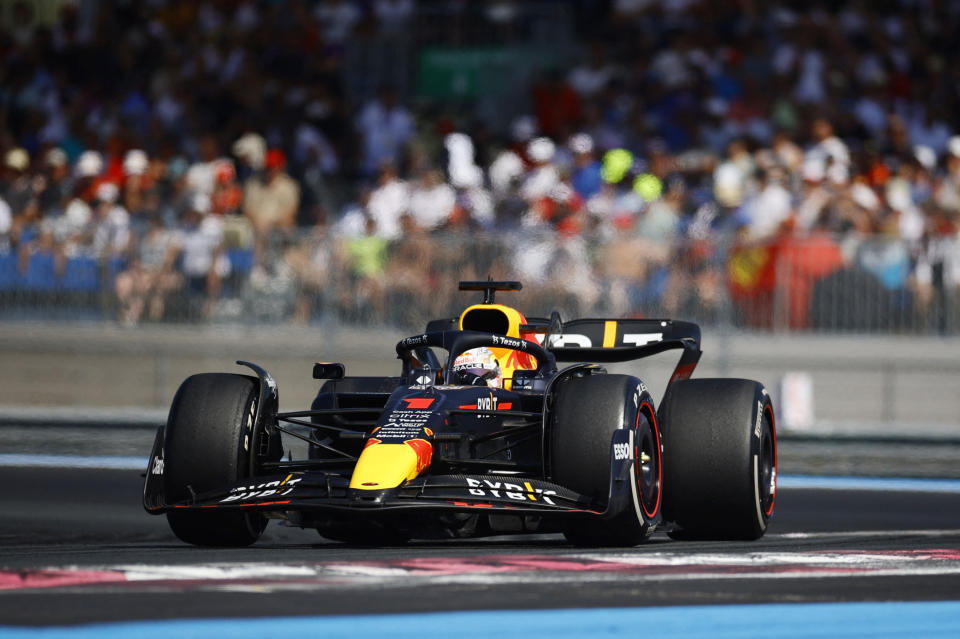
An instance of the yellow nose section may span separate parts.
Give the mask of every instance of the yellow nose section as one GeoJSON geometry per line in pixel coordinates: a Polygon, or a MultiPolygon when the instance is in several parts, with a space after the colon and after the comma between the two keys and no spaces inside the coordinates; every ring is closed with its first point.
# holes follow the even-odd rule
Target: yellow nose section
{"type": "Polygon", "coordinates": [[[423,439],[413,439],[397,444],[386,444],[372,438],[362,452],[351,477],[350,488],[365,490],[380,490],[399,486],[404,482],[413,479],[429,466],[433,451],[431,443],[423,439]]]}

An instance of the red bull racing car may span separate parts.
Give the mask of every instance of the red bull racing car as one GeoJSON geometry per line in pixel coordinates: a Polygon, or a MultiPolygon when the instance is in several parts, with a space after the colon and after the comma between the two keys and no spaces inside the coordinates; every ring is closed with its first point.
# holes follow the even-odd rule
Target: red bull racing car
{"type": "Polygon", "coordinates": [[[257,541],[270,518],[317,530],[331,540],[363,544],[521,533],[561,533],[574,544],[632,546],[642,542],[659,526],[678,539],[757,539],[765,533],[774,508],[776,489],[776,446],[774,414],[769,396],[760,382],[738,379],[688,379],[701,355],[699,326],[683,321],[586,319],[563,322],[555,311],[550,318],[528,318],[512,307],[496,303],[495,292],[520,290],[519,282],[460,282],[461,290],[483,291],[483,299],[454,318],[431,321],[423,333],[400,340],[395,347],[401,370],[397,377],[350,377],[341,363],[315,363],[312,376],[323,382],[309,411],[279,412],[277,383],[262,367],[243,361],[256,375],[211,373],[189,376],[176,392],[166,425],[158,431],[147,470],[143,502],[148,513],[165,513],[173,532],[184,542],[206,546],[243,546],[257,541]],[[639,376],[607,373],[602,364],[635,360],[672,349],[680,350],[680,359],[658,406],[639,376]],[[295,459],[287,451],[289,438],[304,440],[306,452],[295,459]]]}

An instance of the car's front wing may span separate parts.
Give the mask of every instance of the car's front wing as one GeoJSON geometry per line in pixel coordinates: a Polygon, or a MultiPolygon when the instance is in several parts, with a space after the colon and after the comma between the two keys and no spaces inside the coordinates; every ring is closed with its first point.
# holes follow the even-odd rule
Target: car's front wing
{"type": "Polygon", "coordinates": [[[326,510],[369,511],[424,509],[466,510],[479,508],[510,511],[517,514],[539,514],[545,512],[591,512],[591,503],[588,498],[556,484],[536,479],[494,475],[433,475],[418,478],[399,488],[380,490],[349,489],[349,478],[322,471],[293,471],[285,474],[257,477],[254,481],[240,483],[221,491],[199,494],[192,500],[168,504],[155,503],[147,509],[154,512],[182,509],[254,509],[264,511],[326,510]]]}
{"type": "Polygon", "coordinates": [[[292,470],[281,474],[260,476],[213,491],[195,494],[187,501],[167,502],[163,493],[162,432],[158,436],[147,474],[143,502],[147,511],[157,514],[174,510],[232,509],[251,509],[279,517],[294,511],[332,511],[370,515],[390,511],[476,511],[480,509],[518,515],[562,515],[566,514],[602,516],[617,514],[630,505],[633,495],[630,469],[634,456],[620,454],[624,449],[633,450],[629,430],[615,432],[611,446],[611,477],[607,499],[603,502],[546,480],[508,475],[476,474],[423,475],[397,488],[378,490],[351,489],[348,476],[321,470],[292,470]]]}

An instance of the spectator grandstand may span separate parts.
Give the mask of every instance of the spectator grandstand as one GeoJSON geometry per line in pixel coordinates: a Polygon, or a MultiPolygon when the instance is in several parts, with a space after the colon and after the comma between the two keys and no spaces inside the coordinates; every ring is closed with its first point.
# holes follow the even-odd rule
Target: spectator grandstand
{"type": "Polygon", "coordinates": [[[447,296],[459,278],[508,277],[524,280],[528,305],[557,305],[570,314],[667,315],[750,328],[955,333],[960,329],[960,79],[956,59],[960,4],[935,0],[718,2],[701,0],[515,1],[397,0],[15,1],[2,4],[0,113],[0,318],[85,317],[134,324],[144,321],[384,321],[414,326],[457,305],[447,296]]]}

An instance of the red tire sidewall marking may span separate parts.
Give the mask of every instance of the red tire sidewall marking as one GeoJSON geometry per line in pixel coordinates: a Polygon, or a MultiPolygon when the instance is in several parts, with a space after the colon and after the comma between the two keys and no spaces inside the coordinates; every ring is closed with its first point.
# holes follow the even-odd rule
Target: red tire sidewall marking
{"type": "Polygon", "coordinates": [[[652,512],[648,510],[640,482],[643,474],[640,465],[640,457],[639,442],[635,441],[634,445],[635,465],[635,470],[637,474],[637,486],[639,493],[641,508],[648,519],[654,519],[659,511],[662,498],[662,463],[660,435],[652,405],[648,401],[644,401],[639,407],[635,429],[635,434],[639,427],[640,416],[645,416],[650,424],[654,439],[654,449],[656,457],[657,479],[656,501],[652,512]]]}

